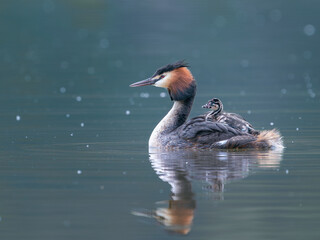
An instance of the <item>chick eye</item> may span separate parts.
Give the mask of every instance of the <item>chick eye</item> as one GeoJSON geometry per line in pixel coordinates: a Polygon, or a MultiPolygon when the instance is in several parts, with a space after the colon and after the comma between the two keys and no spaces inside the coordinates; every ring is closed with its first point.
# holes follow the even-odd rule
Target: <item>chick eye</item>
{"type": "Polygon", "coordinates": [[[162,75],[158,78],[161,79],[165,77],[166,76],[162,75]]]}

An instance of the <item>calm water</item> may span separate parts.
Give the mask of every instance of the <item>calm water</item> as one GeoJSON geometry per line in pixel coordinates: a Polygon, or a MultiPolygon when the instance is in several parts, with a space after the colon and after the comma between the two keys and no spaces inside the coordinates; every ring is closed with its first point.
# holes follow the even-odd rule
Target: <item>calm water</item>
{"type": "Polygon", "coordinates": [[[188,239],[318,239],[320,235],[319,225],[320,215],[320,130],[319,121],[320,113],[319,28],[319,3],[310,0],[307,4],[300,1],[201,1],[201,5],[193,1],[57,1],[50,0],[20,1],[0,1],[0,70],[1,74],[0,87],[1,126],[0,151],[0,239],[181,239],[181,235],[188,239]],[[202,105],[213,96],[218,97],[224,102],[225,110],[241,114],[258,129],[278,128],[284,137],[285,147],[284,152],[260,151],[227,152],[205,151],[148,152],[147,142],[152,129],[171,107],[171,102],[164,89],[151,88],[128,88],[129,84],[152,75],[156,68],[179,59],[187,59],[198,83],[198,92],[191,116],[203,113],[202,105]]]}

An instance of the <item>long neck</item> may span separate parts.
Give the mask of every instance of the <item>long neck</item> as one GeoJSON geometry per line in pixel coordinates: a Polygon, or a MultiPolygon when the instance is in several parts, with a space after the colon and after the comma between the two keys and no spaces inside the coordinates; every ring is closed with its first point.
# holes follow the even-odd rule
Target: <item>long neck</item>
{"type": "Polygon", "coordinates": [[[158,124],[153,131],[150,137],[149,142],[149,146],[155,146],[160,144],[159,141],[161,140],[162,136],[170,133],[182,125],[187,119],[190,113],[192,105],[194,100],[194,96],[193,96],[189,98],[181,101],[174,101],[174,103],[171,109],[167,114],[158,124]]]}

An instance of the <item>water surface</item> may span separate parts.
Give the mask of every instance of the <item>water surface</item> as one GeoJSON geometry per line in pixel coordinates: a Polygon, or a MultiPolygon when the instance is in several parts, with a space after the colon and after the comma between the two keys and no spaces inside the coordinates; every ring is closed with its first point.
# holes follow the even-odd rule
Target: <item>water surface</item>
{"type": "Polygon", "coordinates": [[[180,239],[182,234],[187,239],[318,239],[320,234],[318,224],[320,217],[319,201],[320,197],[319,181],[320,131],[318,120],[320,115],[319,86],[319,4],[313,0],[306,4],[299,1],[238,2],[234,1],[131,1],[82,1],[37,0],[33,1],[1,1],[0,6],[0,69],[1,73],[0,88],[1,125],[0,152],[0,239],[180,239]],[[198,84],[198,92],[191,115],[203,114],[201,106],[214,96],[223,100],[225,110],[241,114],[258,129],[278,128],[284,138],[285,148],[283,152],[247,151],[236,152],[202,151],[149,152],[147,142],[152,129],[172,106],[166,90],[149,87],[132,89],[128,84],[147,78],[159,67],[179,59],[187,59],[198,84]]]}

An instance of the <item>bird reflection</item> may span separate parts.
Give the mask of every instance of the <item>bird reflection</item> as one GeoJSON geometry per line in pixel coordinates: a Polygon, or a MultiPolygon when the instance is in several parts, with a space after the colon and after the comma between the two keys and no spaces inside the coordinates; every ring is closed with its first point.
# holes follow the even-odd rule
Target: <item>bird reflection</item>
{"type": "Polygon", "coordinates": [[[199,182],[204,184],[203,190],[212,193],[213,201],[218,200],[223,200],[223,192],[226,184],[232,181],[239,180],[245,178],[249,175],[251,169],[258,168],[278,168],[282,157],[282,151],[267,151],[263,152],[251,151],[245,151],[241,152],[237,151],[223,151],[185,151],[165,151],[149,150],[149,157],[152,167],[161,180],[168,183],[171,187],[171,195],[169,201],[160,201],[166,206],[159,206],[154,210],[138,210],[132,211],[133,215],[153,218],[163,225],[166,230],[176,233],[185,235],[190,232],[195,212],[196,206],[195,195],[192,188],[192,183],[199,182]]]}

